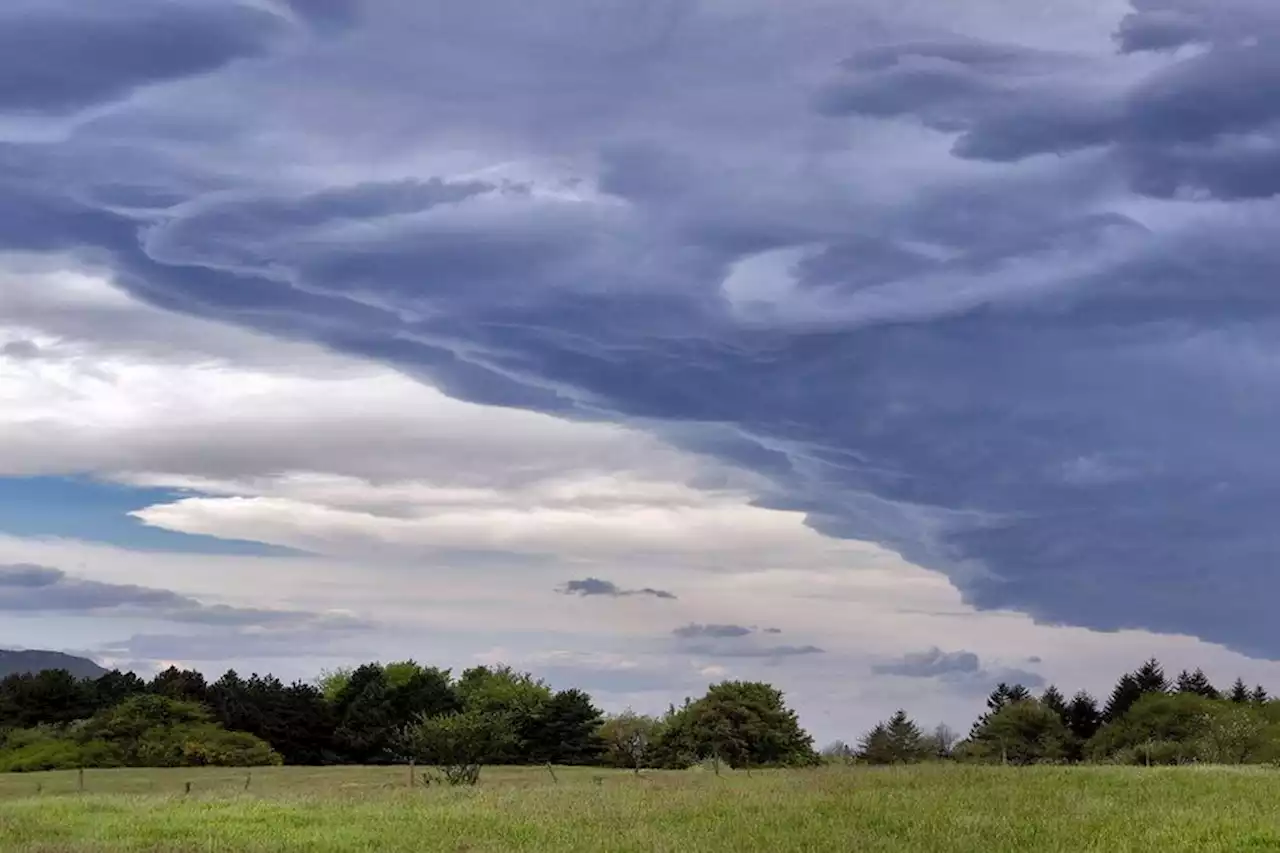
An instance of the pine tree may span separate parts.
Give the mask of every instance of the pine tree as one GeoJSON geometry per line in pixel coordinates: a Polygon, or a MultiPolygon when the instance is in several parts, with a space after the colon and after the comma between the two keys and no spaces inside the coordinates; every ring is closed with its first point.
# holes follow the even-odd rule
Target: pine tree
{"type": "Polygon", "coordinates": [[[1262,704],[1268,701],[1268,694],[1266,689],[1261,685],[1256,685],[1251,694],[1251,701],[1257,704],[1262,704]]]}
{"type": "Polygon", "coordinates": [[[923,741],[923,734],[915,722],[909,718],[904,710],[900,709],[890,719],[887,726],[890,747],[897,762],[908,763],[916,763],[922,759],[926,751],[923,741]]]}
{"type": "Polygon", "coordinates": [[[1161,666],[1156,659],[1152,658],[1142,665],[1133,675],[1141,693],[1160,693],[1169,691],[1169,684],[1161,666]]]}
{"type": "Polygon", "coordinates": [[[1064,725],[1069,725],[1068,708],[1067,702],[1065,698],[1055,685],[1051,685],[1045,689],[1040,699],[1041,705],[1057,714],[1062,721],[1064,725]]]}
{"type": "Polygon", "coordinates": [[[1231,702],[1238,703],[1247,703],[1250,699],[1250,693],[1242,678],[1237,678],[1232,687],[1228,697],[1231,702]]]}
{"type": "Polygon", "coordinates": [[[892,764],[894,760],[891,738],[886,724],[880,722],[860,739],[857,754],[858,758],[870,764],[883,765],[892,764]]]}
{"type": "Polygon", "coordinates": [[[1102,723],[1102,715],[1093,696],[1082,690],[1074,696],[1067,710],[1067,727],[1073,736],[1082,743],[1088,741],[1098,730],[1102,723]]]}
{"type": "Polygon", "coordinates": [[[979,718],[971,727],[970,738],[974,737],[991,717],[999,712],[1006,706],[1015,702],[1025,701],[1032,698],[1030,691],[1023,685],[1017,684],[1011,686],[1002,681],[988,696],[986,703],[988,711],[979,718]]]}
{"type": "Polygon", "coordinates": [[[1111,695],[1103,712],[1103,719],[1107,722],[1113,722],[1120,719],[1138,700],[1143,695],[1143,691],[1133,673],[1127,673],[1122,676],[1113,690],[1111,695]]]}
{"type": "Polygon", "coordinates": [[[1190,674],[1184,669],[1178,676],[1176,687],[1176,692],[1186,694],[1193,694],[1212,699],[1220,698],[1220,693],[1210,682],[1202,669],[1198,668],[1190,674]]]}

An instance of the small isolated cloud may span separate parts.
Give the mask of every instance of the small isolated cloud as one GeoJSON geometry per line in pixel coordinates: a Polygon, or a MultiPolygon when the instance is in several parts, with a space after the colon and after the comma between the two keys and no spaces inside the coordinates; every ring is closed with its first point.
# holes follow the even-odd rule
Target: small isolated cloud
{"type": "Polygon", "coordinates": [[[721,639],[743,637],[753,634],[755,629],[743,626],[728,624],[691,624],[672,630],[675,636],[686,639],[695,638],[714,638],[721,639]]]}
{"type": "Polygon", "coordinates": [[[40,347],[33,340],[20,339],[7,342],[0,348],[0,355],[15,360],[28,360],[36,358],[40,355],[40,347]]]}
{"type": "Polygon", "coordinates": [[[206,603],[170,590],[124,584],[114,584],[73,577],[60,569],[32,564],[0,565],[0,613],[141,617],[182,624],[231,628],[290,629],[307,631],[366,629],[370,624],[350,614],[236,607],[206,603]]]}
{"type": "Polygon", "coordinates": [[[589,577],[584,579],[567,581],[559,590],[564,595],[578,595],[584,597],[621,597],[646,596],[674,601],[678,596],[668,591],[648,587],[636,589],[624,589],[609,581],[589,577]]]}
{"type": "Polygon", "coordinates": [[[980,671],[980,659],[975,653],[967,651],[944,652],[936,646],[926,651],[906,654],[901,658],[887,663],[874,665],[873,670],[878,674],[894,675],[913,678],[928,678],[958,673],[974,673],[980,671]]]}
{"type": "Polygon", "coordinates": [[[936,646],[924,651],[908,653],[897,659],[873,665],[872,669],[876,674],[917,679],[938,679],[947,683],[980,692],[1001,683],[1018,683],[1030,688],[1043,686],[1044,678],[1036,673],[1020,669],[984,667],[980,658],[976,653],[965,650],[946,652],[936,646]]]}
{"type": "Polygon", "coordinates": [[[691,654],[733,658],[780,658],[824,654],[826,650],[814,645],[778,645],[774,646],[746,645],[737,646],[699,644],[686,647],[685,651],[691,654]]]}
{"type": "Polygon", "coordinates": [[[774,635],[782,633],[781,629],[731,624],[705,624],[692,623],[672,630],[680,651],[686,654],[726,658],[777,658],[801,656],[826,653],[824,649],[813,645],[770,645],[759,642],[758,637],[763,634],[774,635]]]}

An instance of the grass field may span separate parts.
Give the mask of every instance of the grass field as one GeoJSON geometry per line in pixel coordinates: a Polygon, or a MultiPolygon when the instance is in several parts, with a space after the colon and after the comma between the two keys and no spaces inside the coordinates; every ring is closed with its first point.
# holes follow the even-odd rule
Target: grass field
{"type": "Polygon", "coordinates": [[[373,851],[680,851],[982,851],[1280,851],[1280,771],[1220,769],[1054,768],[1029,769],[925,767],[908,769],[843,769],[715,775],[706,772],[656,773],[643,778],[591,770],[558,770],[558,783],[543,769],[489,769],[476,789],[408,788],[404,768],[262,769],[254,770],[246,793],[244,770],[88,771],[83,795],[74,773],[0,776],[0,850],[7,851],[373,851]]]}

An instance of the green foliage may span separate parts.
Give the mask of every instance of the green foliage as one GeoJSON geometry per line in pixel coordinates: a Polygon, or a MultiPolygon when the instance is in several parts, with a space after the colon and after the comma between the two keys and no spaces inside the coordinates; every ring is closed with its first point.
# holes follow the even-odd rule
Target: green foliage
{"type": "Polygon", "coordinates": [[[419,762],[437,766],[450,784],[477,784],[482,765],[489,762],[492,757],[505,754],[515,739],[507,715],[468,710],[440,716],[423,717],[402,732],[399,740],[401,752],[419,762]]]}
{"type": "Polygon", "coordinates": [[[1274,725],[1270,725],[1256,707],[1232,703],[1220,707],[1204,721],[1202,734],[1198,741],[1200,759],[1217,764],[1245,764],[1271,760],[1277,757],[1277,745],[1280,741],[1280,733],[1274,725]]]}
{"type": "Polygon", "coordinates": [[[650,764],[653,748],[660,741],[663,723],[654,717],[637,714],[628,710],[603,720],[598,730],[598,737],[604,749],[601,761],[608,766],[638,770],[650,764]]]}
{"type": "Polygon", "coordinates": [[[1021,765],[1062,762],[1068,759],[1071,752],[1071,735],[1058,714],[1034,699],[1026,699],[1005,704],[999,711],[988,716],[970,738],[964,749],[964,757],[973,760],[1021,765]]]}
{"type": "Polygon", "coordinates": [[[209,720],[209,712],[197,704],[148,694],[133,697],[77,726],[45,726],[8,733],[0,749],[0,770],[25,771],[98,767],[255,766],[281,763],[281,757],[265,742],[247,733],[230,732],[209,720]]]}
{"type": "Polygon", "coordinates": [[[1112,760],[1122,763],[1178,764],[1193,761],[1197,756],[1199,738],[1203,735],[1208,720],[1215,710],[1216,702],[1194,692],[1172,694],[1150,694],[1140,697],[1124,716],[1105,725],[1086,746],[1086,755],[1095,760],[1112,760]],[[1153,752],[1151,746],[1159,744],[1159,748],[1153,752]]]}
{"type": "Polygon", "coordinates": [[[1119,680],[1114,688],[1103,712],[1103,720],[1108,723],[1118,720],[1125,715],[1128,711],[1142,696],[1142,691],[1132,673],[1125,673],[1119,680]]]}
{"type": "Polygon", "coordinates": [[[181,670],[171,666],[155,676],[148,686],[148,691],[153,694],[182,701],[202,703],[208,701],[208,686],[202,673],[194,670],[181,670]]]}
{"type": "Polygon", "coordinates": [[[287,764],[320,764],[333,760],[336,755],[333,740],[335,720],[332,710],[316,686],[299,682],[286,686],[273,676],[261,677],[255,674],[245,681],[233,671],[229,671],[209,688],[209,704],[215,720],[230,730],[248,732],[270,743],[281,755],[287,764]]]}
{"type": "Polygon", "coordinates": [[[505,744],[502,752],[492,756],[492,763],[515,764],[527,763],[533,759],[530,749],[541,748],[544,753],[550,749],[539,741],[538,730],[544,719],[542,715],[553,695],[549,686],[543,681],[526,672],[518,672],[507,665],[493,667],[477,666],[463,672],[456,685],[457,694],[465,711],[504,718],[512,736],[505,744]]]}
{"type": "Polygon", "coordinates": [[[397,721],[393,712],[390,689],[384,669],[376,664],[366,664],[355,669],[333,703],[337,723],[334,735],[335,747],[348,762],[369,764],[383,763],[391,761],[397,721]]]}
{"type": "Polygon", "coordinates": [[[340,667],[331,669],[323,669],[315,681],[315,685],[328,703],[335,704],[349,682],[354,669],[350,667],[340,667]]]}
{"type": "Polygon", "coordinates": [[[538,708],[525,729],[525,752],[531,762],[570,765],[594,764],[605,749],[598,732],[603,716],[585,692],[574,689],[556,692],[538,708]]]}
{"type": "Polygon", "coordinates": [[[970,733],[971,740],[978,731],[993,715],[997,713],[1010,703],[1028,700],[1031,696],[1030,691],[1021,684],[1010,685],[1002,682],[990,693],[987,699],[987,712],[974,723],[970,733]]]}
{"type": "Polygon", "coordinates": [[[878,724],[860,740],[857,756],[863,762],[874,765],[907,764],[918,763],[930,757],[934,750],[926,740],[918,725],[908,717],[905,711],[900,708],[888,721],[878,724]]]}
{"type": "Polygon", "coordinates": [[[786,707],[781,691],[765,683],[727,681],[712,686],[703,697],[669,713],[663,722],[663,733],[654,753],[663,767],[682,767],[698,760],[712,759],[725,762],[733,768],[760,766],[802,766],[818,763],[811,737],[800,727],[795,712],[786,707]]]}
{"type": "Polygon", "coordinates": [[[1176,681],[1176,691],[1180,693],[1190,693],[1210,699],[1218,699],[1222,695],[1212,684],[1202,669],[1197,668],[1194,672],[1182,671],[1176,681]]]}

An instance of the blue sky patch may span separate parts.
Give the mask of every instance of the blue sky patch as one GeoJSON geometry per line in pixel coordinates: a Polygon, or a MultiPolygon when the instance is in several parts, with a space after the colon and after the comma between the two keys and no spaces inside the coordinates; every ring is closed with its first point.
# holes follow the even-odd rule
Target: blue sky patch
{"type": "Polygon", "coordinates": [[[30,477],[26,478],[0,478],[0,533],[22,537],[63,538],[102,543],[135,550],[243,556],[284,556],[302,553],[294,550],[250,541],[221,539],[213,536],[193,535],[152,527],[129,515],[131,511],[192,496],[197,493],[181,490],[133,487],[82,477],[30,477]]]}

